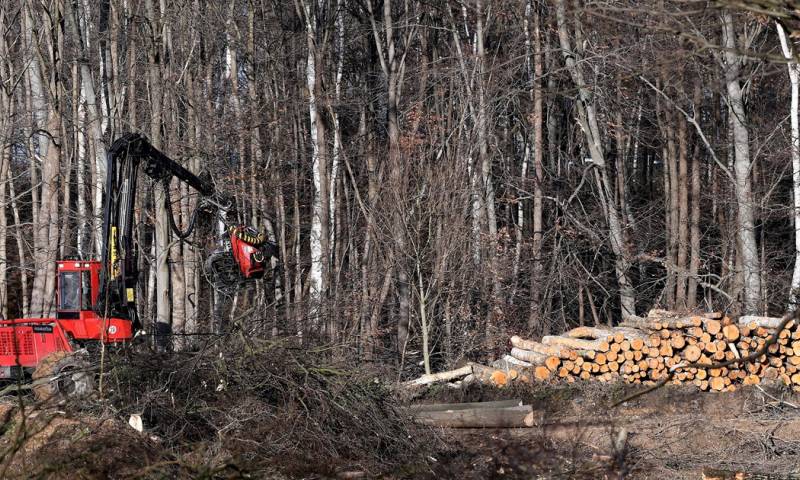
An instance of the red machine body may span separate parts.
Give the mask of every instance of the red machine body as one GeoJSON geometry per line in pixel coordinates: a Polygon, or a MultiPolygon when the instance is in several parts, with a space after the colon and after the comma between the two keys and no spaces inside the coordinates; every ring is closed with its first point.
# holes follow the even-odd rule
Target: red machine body
{"type": "Polygon", "coordinates": [[[93,309],[98,299],[101,262],[95,261],[62,260],[57,262],[56,314],[54,318],[31,318],[7,320],[0,321],[0,378],[14,378],[36,367],[43,358],[56,351],[64,351],[71,352],[86,340],[101,341],[108,344],[120,343],[131,339],[133,335],[132,322],[126,319],[99,316],[93,309]]]}

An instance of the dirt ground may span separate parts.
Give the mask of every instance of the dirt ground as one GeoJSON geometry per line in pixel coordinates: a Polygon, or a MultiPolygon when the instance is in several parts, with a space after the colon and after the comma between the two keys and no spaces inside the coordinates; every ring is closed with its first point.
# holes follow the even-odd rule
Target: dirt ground
{"type": "Polygon", "coordinates": [[[705,469],[776,475],[797,472],[800,467],[800,399],[779,387],[748,387],[733,393],[705,393],[688,386],[668,386],[615,408],[607,406],[632,388],[625,386],[593,383],[579,386],[538,386],[508,392],[485,390],[434,393],[428,401],[438,398],[450,401],[475,401],[505,398],[520,398],[531,404],[538,415],[537,426],[531,429],[478,429],[439,431],[453,449],[437,458],[430,473],[431,478],[499,479],[568,478],[699,479],[705,469]],[[626,434],[627,438],[622,449],[615,448],[615,444],[626,434]]]}
{"type": "Polygon", "coordinates": [[[705,393],[688,386],[669,386],[612,409],[609,405],[634,390],[630,386],[596,383],[548,385],[541,384],[503,389],[475,386],[464,389],[439,388],[428,391],[414,402],[464,402],[519,398],[532,405],[538,418],[534,429],[470,429],[454,430],[415,428],[410,434],[431,439],[413,462],[387,471],[376,471],[357,459],[343,466],[351,466],[355,476],[347,477],[310,466],[300,474],[279,467],[272,471],[227,454],[224,443],[204,439],[177,447],[147,431],[140,433],[128,426],[123,415],[94,416],[54,407],[43,410],[21,408],[18,402],[0,404],[0,418],[2,422],[0,478],[253,478],[528,479],[621,479],[701,479],[704,468],[755,473],[786,474],[797,471],[800,460],[800,399],[780,387],[747,387],[733,393],[705,393]],[[183,453],[164,456],[165,449],[183,453]]]}

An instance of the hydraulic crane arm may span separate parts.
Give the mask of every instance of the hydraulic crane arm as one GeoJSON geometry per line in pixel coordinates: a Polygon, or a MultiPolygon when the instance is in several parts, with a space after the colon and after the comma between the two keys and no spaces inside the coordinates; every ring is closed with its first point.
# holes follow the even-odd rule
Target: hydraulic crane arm
{"type": "Polygon", "coordinates": [[[138,172],[140,165],[144,173],[155,180],[165,182],[166,189],[170,179],[174,177],[194,188],[206,199],[215,196],[215,189],[212,183],[195,175],[165,155],[151,144],[143,135],[133,133],[122,136],[113,143],[107,154],[107,177],[102,234],[103,243],[102,254],[102,268],[100,280],[100,293],[96,309],[99,314],[105,317],[111,316],[129,319],[136,325],[138,321],[135,303],[135,293],[138,280],[137,262],[134,241],[133,226],[138,172]]]}

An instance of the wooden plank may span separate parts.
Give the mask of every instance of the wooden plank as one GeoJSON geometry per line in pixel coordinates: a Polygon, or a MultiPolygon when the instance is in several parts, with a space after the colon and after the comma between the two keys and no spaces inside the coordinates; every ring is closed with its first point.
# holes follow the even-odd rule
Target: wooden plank
{"type": "Polygon", "coordinates": [[[534,423],[534,415],[531,405],[513,407],[497,408],[485,408],[439,411],[424,411],[413,414],[415,421],[426,425],[450,428],[519,428],[532,427],[534,423]]]}
{"type": "Polygon", "coordinates": [[[482,402],[456,403],[424,404],[416,404],[408,406],[406,410],[413,413],[425,411],[431,412],[434,411],[450,411],[487,408],[502,408],[523,406],[522,399],[511,399],[509,400],[488,401],[482,402]]]}

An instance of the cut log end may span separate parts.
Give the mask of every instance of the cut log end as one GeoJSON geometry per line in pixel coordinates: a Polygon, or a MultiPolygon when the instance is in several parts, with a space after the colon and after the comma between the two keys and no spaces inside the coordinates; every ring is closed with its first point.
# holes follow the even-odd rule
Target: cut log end
{"type": "Polygon", "coordinates": [[[549,379],[551,374],[551,370],[545,366],[537,366],[534,371],[534,376],[536,380],[543,381],[549,379]]]}

